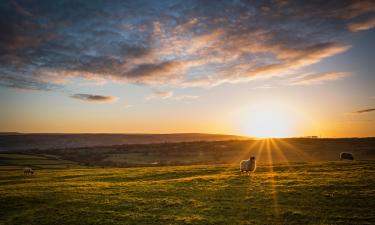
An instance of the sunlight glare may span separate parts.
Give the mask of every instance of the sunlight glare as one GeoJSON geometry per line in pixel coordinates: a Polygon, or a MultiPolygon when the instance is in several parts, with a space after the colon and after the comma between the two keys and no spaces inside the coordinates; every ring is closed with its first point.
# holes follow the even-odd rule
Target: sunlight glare
{"type": "Polygon", "coordinates": [[[248,135],[260,138],[267,138],[286,137],[290,136],[292,131],[293,125],[293,119],[291,113],[286,108],[279,105],[274,105],[264,104],[262,105],[258,105],[253,107],[248,113],[246,121],[244,125],[244,132],[248,135]]]}

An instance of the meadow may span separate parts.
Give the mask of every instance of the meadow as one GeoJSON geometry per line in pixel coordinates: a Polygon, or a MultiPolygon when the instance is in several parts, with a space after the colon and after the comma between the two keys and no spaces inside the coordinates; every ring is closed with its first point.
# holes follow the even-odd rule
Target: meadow
{"type": "Polygon", "coordinates": [[[257,172],[249,176],[239,173],[237,164],[221,165],[204,165],[122,168],[103,168],[99,167],[58,169],[38,169],[34,175],[25,176],[21,170],[0,171],[0,224],[49,224],[192,224],[375,224],[375,161],[333,161],[331,162],[289,163],[258,166],[257,172]]]}
{"type": "Polygon", "coordinates": [[[186,165],[229,164],[238,163],[240,160],[249,158],[250,155],[255,156],[259,164],[266,164],[296,162],[311,162],[334,161],[339,159],[340,152],[348,151],[353,153],[356,160],[375,160],[375,138],[318,139],[310,138],[290,138],[288,139],[235,140],[215,141],[202,141],[171,143],[161,143],[101,146],[74,148],[44,149],[25,150],[22,152],[26,154],[49,155],[56,155],[58,158],[75,162],[85,166],[123,167],[148,166],[165,166],[186,165]]]}
{"type": "Polygon", "coordinates": [[[79,167],[76,162],[71,161],[62,159],[58,156],[54,155],[38,154],[40,155],[30,154],[26,154],[4,153],[0,153],[0,171],[21,170],[25,167],[31,167],[34,169],[62,169],[75,167],[79,167]]]}

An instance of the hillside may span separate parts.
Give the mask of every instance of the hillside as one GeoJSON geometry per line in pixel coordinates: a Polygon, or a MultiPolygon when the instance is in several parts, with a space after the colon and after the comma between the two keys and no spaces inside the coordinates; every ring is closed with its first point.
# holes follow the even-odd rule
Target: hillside
{"type": "Polygon", "coordinates": [[[340,152],[353,152],[355,160],[366,160],[375,159],[375,138],[322,139],[300,138],[292,138],[290,139],[243,140],[186,142],[174,143],[134,144],[108,146],[56,149],[39,150],[17,151],[21,153],[44,155],[56,155],[63,159],[73,161],[88,166],[99,166],[120,167],[178,165],[219,164],[238,164],[240,160],[249,158],[249,156],[255,156],[258,164],[270,164],[279,163],[302,162],[335,161],[339,159],[340,152]]]}
{"type": "Polygon", "coordinates": [[[61,158],[55,155],[45,155],[41,154],[37,155],[25,154],[8,154],[0,153],[0,171],[17,170],[22,171],[24,167],[30,167],[34,169],[59,169],[74,168],[79,167],[76,162],[61,159],[61,158]]]}
{"type": "Polygon", "coordinates": [[[104,146],[108,146],[126,144],[148,144],[153,143],[176,142],[207,141],[232,140],[238,140],[249,139],[246,137],[232,135],[212,134],[188,133],[164,134],[52,134],[54,133],[46,134],[32,134],[10,133],[0,133],[0,151],[22,150],[39,149],[53,149],[74,148],[81,147],[104,146]]]}

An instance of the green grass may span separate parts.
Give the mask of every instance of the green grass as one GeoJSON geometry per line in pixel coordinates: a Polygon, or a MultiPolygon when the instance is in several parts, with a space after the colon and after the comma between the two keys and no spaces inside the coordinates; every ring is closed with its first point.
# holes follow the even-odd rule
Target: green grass
{"type": "Polygon", "coordinates": [[[375,138],[322,139],[303,138],[281,139],[270,139],[235,141],[205,141],[193,142],[143,144],[87,147],[77,148],[41,149],[29,150],[22,152],[28,154],[47,155],[49,154],[56,155],[61,159],[70,160],[88,166],[122,167],[151,166],[157,165],[162,166],[222,164],[227,164],[236,163],[241,159],[245,159],[251,156],[255,156],[258,164],[268,164],[272,158],[272,163],[301,162],[309,162],[332,161],[339,160],[340,153],[347,151],[353,153],[355,160],[375,160],[375,138]]]}
{"type": "Polygon", "coordinates": [[[59,159],[58,156],[50,155],[41,155],[19,154],[10,154],[0,153],[0,171],[6,170],[20,170],[25,167],[31,167],[37,169],[45,168],[46,169],[62,169],[70,167],[78,167],[77,163],[67,160],[59,159]]]}
{"type": "Polygon", "coordinates": [[[37,170],[35,175],[26,176],[20,171],[0,172],[0,224],[119,224],[375,224],[375,161],[362,161],[360,162],[337,162],[265,166],[259,167],[256,173],[250,176],[240,175],[236,165],[185,166],[171,167],[127,168],[96,168],[55,170],[49,169],[37,170]]]}

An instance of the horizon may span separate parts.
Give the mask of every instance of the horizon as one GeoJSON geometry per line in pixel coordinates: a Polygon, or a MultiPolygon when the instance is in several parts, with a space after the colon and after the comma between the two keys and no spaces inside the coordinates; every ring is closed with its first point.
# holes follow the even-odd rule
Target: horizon
{"type": "Polygon", "coordinates": [[[375,2],[370,0],[358,1],[332,1],[329,5],[316,2],[286,1],[253,2],[237,1],[208,2],[196,1],[129,1],[95,2],[63,0],[58,2],[38,1],[32,2],[20,0],[0,3],[0,95],[0,130],[4,133],[10,132],[33,133],[170,134],[181,133],[226,134],[259,138],[286,138],[312,136],[328,138],[375,137],[375,65],[373,61],[375,50],[375,2]]]}
{"type": "Polygon", "coordinates": [[[216,135],[229,136],[259,140],[272,139],[296,139],[300,138],[311,139],[341,139],[370,138],[375,138],[375,136],[358,136],[336,137],[326,137],[314,135],[300,136],[277,137],[260,137],[228,133],[201,133],[197,132],[167,133],[126,133],[94,132],[71,133],[57,132],[28,132],[6,131],[0,131],[0,135],[13,134],[26,135],[31,134],[36,134],[41,135],[45,134],[48,135],[52,134],[61,135],[113,135],[210,135],[214,136],[216,135]]]}

